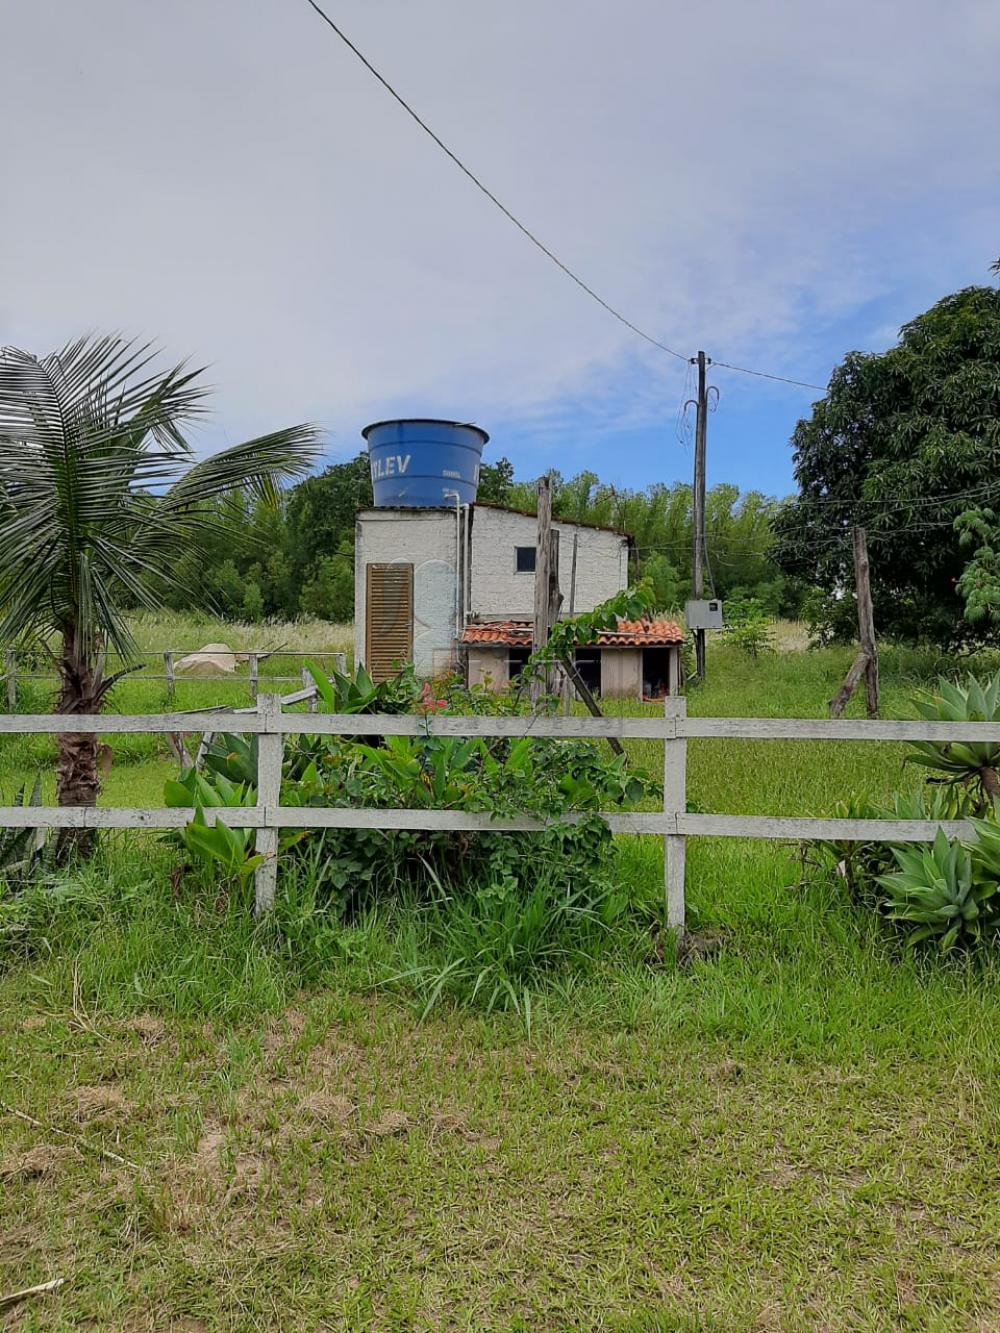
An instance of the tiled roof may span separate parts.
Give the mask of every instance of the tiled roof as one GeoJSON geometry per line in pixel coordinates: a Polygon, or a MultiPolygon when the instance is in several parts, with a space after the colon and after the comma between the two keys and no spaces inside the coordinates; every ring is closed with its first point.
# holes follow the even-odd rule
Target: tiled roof
{"type": "MultiPolygon", "coordinates": [[[[615,630],[601,631],[596,641],[598,646],[661,646],[683,643],[684,631],[674,622],[663,620],[646,621],[620,621],[615,630]]],[[[510,620],[472,623],[465,628],[461,640],[463,644],[530,646],[532,641],[532,622],[510,620]]]]}

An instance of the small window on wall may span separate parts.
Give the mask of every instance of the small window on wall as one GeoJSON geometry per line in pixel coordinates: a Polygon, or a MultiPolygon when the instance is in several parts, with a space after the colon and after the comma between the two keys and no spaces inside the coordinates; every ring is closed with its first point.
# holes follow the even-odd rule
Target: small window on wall
{"type": "Polygon", "coordinates": [[[536,546],[516,546],[515,551],[515,569],[517,573],[534,573],[536,566],[536,546]]]}

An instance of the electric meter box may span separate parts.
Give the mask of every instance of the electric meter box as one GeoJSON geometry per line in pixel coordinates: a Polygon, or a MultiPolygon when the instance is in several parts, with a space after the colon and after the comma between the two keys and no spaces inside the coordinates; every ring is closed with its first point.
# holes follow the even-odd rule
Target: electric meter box
{"type": "Polygon", "coordinates": [[[688,601],[685,605],[685,617],[688,630],[723,629],[723,609],[721,600],[713,599],[711,600],[696,600],[688,601]]]}

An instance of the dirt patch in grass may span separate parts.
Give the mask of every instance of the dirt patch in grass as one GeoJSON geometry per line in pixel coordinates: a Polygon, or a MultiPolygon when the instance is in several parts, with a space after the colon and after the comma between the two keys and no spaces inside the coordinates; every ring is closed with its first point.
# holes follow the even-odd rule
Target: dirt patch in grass
{"type": "Polygon", "coordinates": [[[39,1144],[18,1153],[12,1153],[0,1161],[0,1181],[10,1184],[51,1176],[60,1172],[65,1163],[77,1155],[70,1146],[39,1144]]]}
{"type": "Polygon", "coordinates": [[[75,1087],[70,1093],[68,1103],[76,1119],[82,1122],[86,1122],[127,1115],[132,1109],[122,1089],[114,1084],[75,1087]]]}
{"type": "Polygon", "coordinates": [[[153,1014],[147,1013],[136,1016],[125,1024],[126,1030],[133,1032],[145,1043],[154,1044],[165,1039],[168,1031],[166,1023],[162,1018],[153,1014]]]}

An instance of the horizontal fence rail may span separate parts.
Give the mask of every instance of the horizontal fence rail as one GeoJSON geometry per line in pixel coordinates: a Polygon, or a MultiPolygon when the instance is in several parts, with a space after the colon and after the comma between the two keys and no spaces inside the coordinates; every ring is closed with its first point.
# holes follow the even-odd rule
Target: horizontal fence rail
{"type": "MultiPolygon", "coordinates": [[[[147,715],[0,715],[0,734],[166,734],[177,736],[235,731],[258,736],[257,805],[205,809],[207,822],[222,818],[230,827],[255,828],[257,849],[265,858],[256,873],[256,904],[258,912],[272,907],[276,883],[278,835],[280,829],[362,829],[455,832],[529,832],[599,816],[614,833],[652,834],[663,837],[668,925],[680,930],[684,927],[686,838],[698,836],[752,839],[926,842],[942,829],[950,838],[971,835],[971,825],[961,820],[942,821],[765,816],[688,813],[686,806],[687,739],[906,741],[1000,741],[999,723],[761,718],[687,718],[685,699],[668,697],[661,717],[562,717],[543,715],[494,716],[285,713],[281,706],[315,702],[314,684],[293,695],[262,694],[253,710],[215,709],[147,715]],[[398,809],[281,806],[280,793],[284,737],[303,733],[348,736],[412,736],[648,739],[664,741],[663,809],[650,812],[575,812],[552,821],[525,813],[497,819],[488,813],[435,809],[398,809]]],[[[175,808],[50,807],[0,807],[0,827],[170,830],[185,827],[192,811],[175,808]]]]}
{"type": "MultiPolygon", "coordinates": [[[[346,654],[339,650],[249,649],[229,649],[221,653],[208,652],[204,648],[189,650],[160,650],[133,653],[127,660],[112,651],[105,654],[102,663],[106,674],[138,662],[155,661],[163,664],[163,672],[136,671],[136,679],[166,682],[166,694],[171,702],[175,698],[178,677],[186,683],[223,681],[247,683],[253,699],[258,697],[261,664],[271,658],[314,660],[321,663],[332,658],[340,674],[346,674],[346,654]],[[190,665],[180,668],[180,662],[203,659],[205,663],[220,656],[233,656],[237,667],[246,664],[248,673],[244,674],[235,669],[231,671],[207,671],[190,665]]],[[[25,656],[24,650],[8,649],[4,655],[4,674],[8,712],[14,713],[17,707],[17,681],[47,681],[55,683],[58,679],[55,667],[48,671],[26,671],[19,668],[19,660],[25,656]]],[[[297,676],[265,674],[266,684],[301,682],[305,685],[309,679],[308,671],[304,666],[297,676]]]]}

